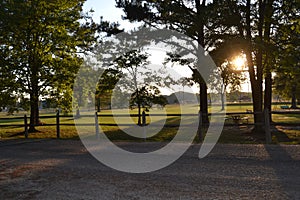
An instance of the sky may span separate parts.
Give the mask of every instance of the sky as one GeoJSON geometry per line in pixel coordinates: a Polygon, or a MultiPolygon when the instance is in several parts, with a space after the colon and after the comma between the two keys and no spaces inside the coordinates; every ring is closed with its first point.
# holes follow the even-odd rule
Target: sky
{"type": "Polygon", "coordinates": [[[122,20],[122,15],[124,15],[124,13],[121,8],[116,8],[115,5],[115,0],[87,0],[85,4],[84,5],[84,11],[88,11],[92,8],[95,12],[93,14],[93,18],[95,22],[100,22],[100,16],[102,16],[105,21],[115,22],[119,22],[121,26],[120,27],[125,29],[126,31],[132,29],[137,26],[131,23],[127,20],[122,20]]]}

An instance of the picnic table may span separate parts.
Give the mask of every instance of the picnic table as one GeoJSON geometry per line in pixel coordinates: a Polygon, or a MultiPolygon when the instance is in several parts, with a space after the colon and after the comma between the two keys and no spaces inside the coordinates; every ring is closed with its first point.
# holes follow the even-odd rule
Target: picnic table
{"type": "Polygon", "coordinates": [[[245,117],[240,116],[242,115],[233,115],[231,116],[233,121],[234,121],[235,124],[240,124],[244,121],[246,121],[248,125],[249,117],[245,116],[245,117]]]}
{"type": "Polygon", "coordinates": [[[284,106],[280,106],[282,110],[283,109],[289,109],[290,107],[286,105],[282,105],[284,106]]]}

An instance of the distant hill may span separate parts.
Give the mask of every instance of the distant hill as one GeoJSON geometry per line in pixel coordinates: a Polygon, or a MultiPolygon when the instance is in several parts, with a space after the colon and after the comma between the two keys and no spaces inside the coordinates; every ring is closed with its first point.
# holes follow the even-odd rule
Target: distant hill
{"type": "Polygon", "coordinates": [[[174,93],[173,93],[170,95],[164,95],[164,96],[167,100],[169,104],[188,103],[192,103],[191,104],[197,103],[197,99],[199,98],[199,94],[190,93],[188,92],[179,91],[174,93]]]}

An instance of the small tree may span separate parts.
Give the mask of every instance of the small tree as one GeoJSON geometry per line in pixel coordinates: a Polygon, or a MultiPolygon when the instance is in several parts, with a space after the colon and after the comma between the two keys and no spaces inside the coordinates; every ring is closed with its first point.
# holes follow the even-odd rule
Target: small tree
{"type": "Polygon", "coordinates": [[[221,87],[216,87],[221,89],[220,90],[221,100],[222,105],[221,110],[225,110],[225,98],[226,92],[229,87],[231,91],[237,90],[236,89],[241,86],[242,81],[244,81],[244,77],[243,76],[242,71],[237,70],[234,65],[229,62],[225,63],[224,63],[220,66],[218,68],[220,71],[221,76],[221,80],[218,80],[218,81],[221,85],[221,87]]]}
{"type": "Polygon", "coordinates": [[[115,60],[116,65],[120,71],[124,71],[123,77],[127,75],[127,79],[131,80],[133,84],[131,85],[132,87],[127,88],[128,91],[132,91],[132,95],[131,95],[129,107],[132,109],[136,107],[138,108],[138,125],[141,125],[141,108],[150,107],[155,103],[162,105],[166,104],[162,99],[159,89],[155,85],[150,85],[152,81],[148,78],[152,76],[156,77],[151,72],[147,71],[146,65],[149,63],[147,59],[149,55],[146,53],[144,53],[140,50],[132,50],[127,52],[123,55],[119,57],[115,60]]]}
{"type": "Polygon", "coordinates": [[[225,35],[223,39],[223,40],[216,43],[215,48],[210,54],[212,57],[218,68],[216,69],[218,70],[220,75],[221,75],[221,79],[217,78],[213,83],[214,88],[218,88],[220,95],[221,95],[222,107],[221,109],[224,110],[225,108],[225,98],[226,92],[229,88],[233,91],[237,89],[245,79],[242,70],[238,69],[233,60],[234,56],[240,57],[239,52],[241,52],[242,51],[241,44],[236,42],[234,39],[234,42],[231,38],[227,38],[225,35]]]}
{"type": "Polygon", "coordinates": [[[97,111],[98,112],[100,112],[101,108],[100,110],[101,99],[103,104],[105,102],[109,104],[112,98],[112,96],[113,90],[118,82],[122,76],[122,74],[119,70],[111,68],[109,68],[104,71],[98,82],[95,95],[95,100],[97,111]]]}
{"type": "Polygon", "coordinates": [[[147,110],[153,106],[153,104],[164,106],[168,103],[167,102],[166,98],[161,95],[160,96],[160,91],[157,87],[153,86],[144,86],[136,90],[131,96],[130,103],[129,105],[131,109],[138,108],[138,125],[141,125],[141,108],[145,108],[147,110]]]}
{"type": "Polygon", "coordinates": [[[284,70],[284,66],[283,69],[277,69],[275,78],[274,79],[275,92],[280,95],[288,99],[291,99],[291,108],[296,109],[297,107],[297,101],[300,97],[300,83],[299,85],[300,79],[299,80],[300,75],[300,71],[298,67],[291,71],[290,72],[291,68],[288,70],[284,70]]]}

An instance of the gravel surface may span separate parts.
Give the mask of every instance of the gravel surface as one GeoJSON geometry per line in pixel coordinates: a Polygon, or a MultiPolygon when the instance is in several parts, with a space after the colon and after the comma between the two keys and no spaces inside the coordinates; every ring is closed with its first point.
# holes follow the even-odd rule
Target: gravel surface
{"type": "MultiPolygon", "coordinates": [[[[181,158],[171,165],[158,171],[144,174],[131,174],[116,171],[105,166],[93,158],[86,150],[79,140],[18,140],[16,141],[0,141],[0,199],[112,199],[300,199],[300,146],[292,145],[238,145],[218,144],[210,154],[204,159],[197,158],[200,145],[193,145],[181,158]]],[[[117,143],[121,147],[135,151],[147,151],[166,144],[160,143],[117,143]]]]}

